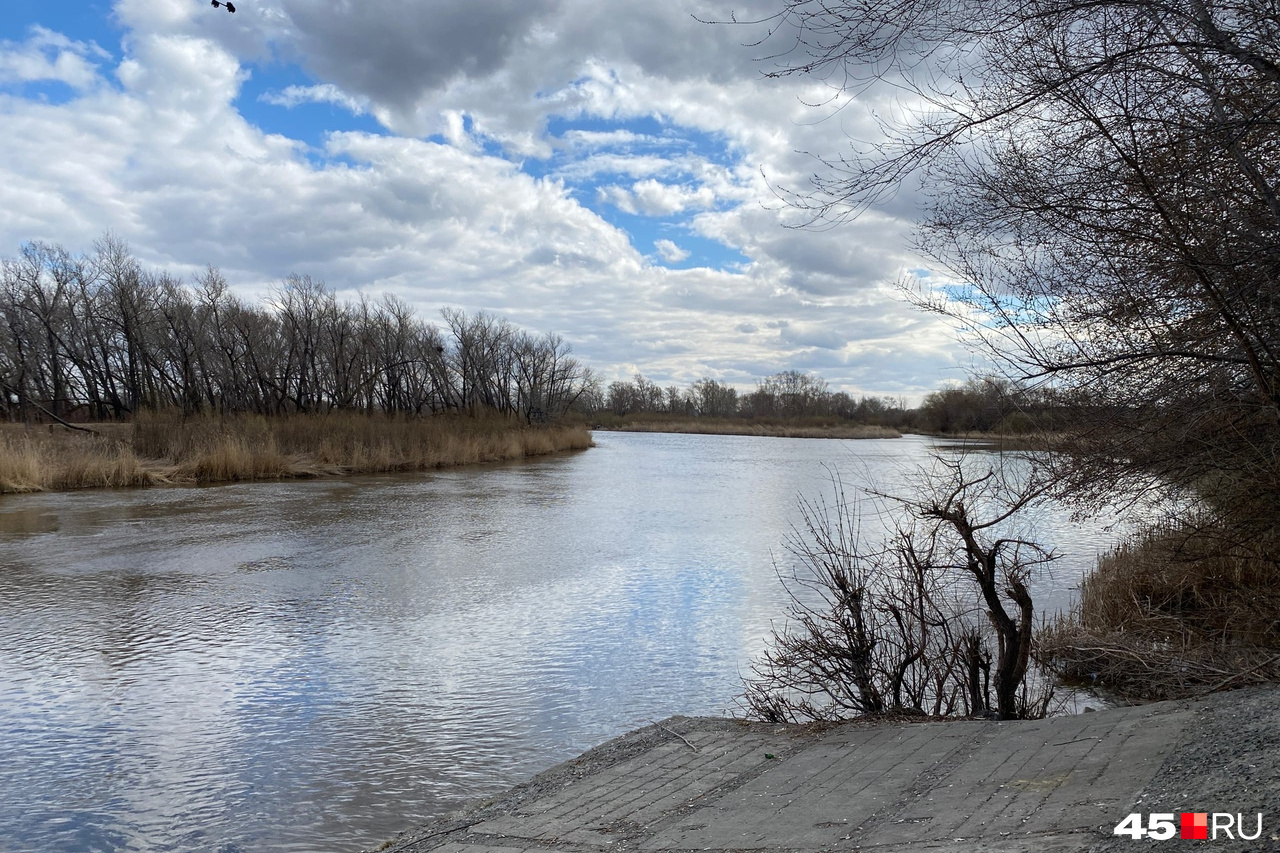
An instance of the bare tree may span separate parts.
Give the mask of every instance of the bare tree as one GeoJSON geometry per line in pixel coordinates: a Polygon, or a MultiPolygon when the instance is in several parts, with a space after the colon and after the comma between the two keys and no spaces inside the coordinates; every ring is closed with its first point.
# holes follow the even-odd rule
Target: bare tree
{"type": "Polygon", "coordinates": [[[494,411],[532,423],[561,417],[596,380],[571,353],[570,345],[557,335],[534,336],[491,314],[444,311],[448,334],[418,317],[410,305],[389,295],[374,303],[362,296],[355,304],[340,302],[324,283],[299,274],[285,279],[264,306],[249,305],[231,294],[225,278],[213,267],[198,275],[193,288],[165,271],[145,270],[120,239],[106,234],[90,256],[77,257],[57,246],[32,242],[0,266],[0,410],[11,419],[49,418],[68,425],[66,417],[125,419],[144,409],[177,409],[189,416],[200,412],[321,413],[336,410],[381,411],[419,415],[447,410],[494,411]]]}
{"type": "Polygon", "coordinates": [[[1264,0],[1039,0],[960,4],[915,0],[783,1],[765,46],[774,49],[770,74],[819,76],[847,95],[887,86],[907,95],[903,109],[886,113],[882,140],[824,160],[808,191],[788,190],[789,200],[819,222],[837,222],[882,200],[910,177],[928,189],[920,247],[953,274],[954,289],[916,294],[920,302],[957,319],[1011,379],[1054,383],[1086,421],[1073,446],[1065,482],[1084,498],[1161,486],[1193,491],[1216,509],[1256,528],[1280,499],[1280,159],[1280,10],[1264,0]]]}
{"type": "Polygon", "coordinates": [[[705,378],[696,382],[691,386],[690,393],[698,413],[704,416],[726,418],[736,416],[739,412],[739,396],[736,388],[709,378],[705,378]]]}

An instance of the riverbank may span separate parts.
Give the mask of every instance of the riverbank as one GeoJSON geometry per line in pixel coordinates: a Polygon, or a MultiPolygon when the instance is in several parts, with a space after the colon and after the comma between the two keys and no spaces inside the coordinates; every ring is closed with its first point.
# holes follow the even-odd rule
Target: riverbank
{"type": "Polygon", "coordinates": [[[1039,634],[1039,655],[1061,677],[1073,683],[1091,684],[1131,700],[1169,699],[1223,687],[1280,681],[1280,637],[1277,544],[1273,535],[1244,535],[1207,518],[1194,522],[1186,520],[1142,530],[1101,555],[1095,569],[1082,580],[1079,600],[1069,617],[1056,620],[1039,634]]]}
{"type": "Polygon", "coordinates": [[[61,426],[0,426],[0,493],[5,493],[337,476],[366,473],[405,472],[532,457],[592,447],[590,432],[581,425],[527,427],[509,419],[448,416],[417,418],[340,413],[272,418],[251,415],[216,417],[141,416],[131,424],[91,424],[78,431],[61,426]]]}
{"type": "Polygon", "coordinates": [[[966,449],[1000,452],[1036,451],[1052,450],[1061,445],[1062,439],[1061,434],[1041,432],[1015,433],[966,431],[962,432],[923,432],[917,433],[956,446],[961,446],[966,449]]]}
{"type": "MultiPolygon", "coordinates": [[[[955,853],[977,850],[1041,853],[1128,850],[1135,842],[1112,831],[1128,814],[1187,811],[1242,814],[1247,834],[1254,834],[1257,812],[1264,814],[1263,834],[1246,850],[1280,849],[1280,690],[1267,687],[1032,722],[955,721],[904,724],[853,722],[835,726],[782,726],[717,719],[676,717],[620,737],[556,767],[491,801],[401,836],[379,849],[402,853],[434,851],[645,851],[779,849],[794,851],[856,849],[895,853],[925,849],[955,853]]],[[[1197,841],[1164,841],[1161,849],[1191,850],[1197,841]]]]}
{"type": "Polygon", "coordinates": [[[666,416],[659,413],[641,413],[625,415],[598,412],[591,416],[590,428],[602,431],[732,435],[802,438],[857,439],[899,438],[906,434],[924,435],[942,442],[972,450],[1009,451],[1038,451],[1052,449],[1060,443],[1061,435],[1043,432],[1021,433],[987,432],[928,432],[877,424],[858,424],[832,417],[778,418],[682,418],[666,416]]]}
{"type": "Polygon", "coordinates": [[[799,438],[866,439],[900,438],[902,434],[897,429],[876,425],[858,424],[822,419],[787,420],[722,418],[666,418],[647,415],[630,416],[598,415],[592,428],[607,431],[759,436],[799,438]]]}

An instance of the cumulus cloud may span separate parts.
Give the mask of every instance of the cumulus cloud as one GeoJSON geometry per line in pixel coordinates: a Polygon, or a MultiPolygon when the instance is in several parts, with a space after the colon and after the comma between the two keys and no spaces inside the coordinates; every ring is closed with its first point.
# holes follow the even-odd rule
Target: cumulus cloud
{"type": "Polygon", "coordinates": [[[32,27],[28,38],[23,42],[0,41],[0,84],[43,81],[62,82],[76,89],[84,89],[98,82],[98,63],[111,58],[109,54],[93,42],[76,41],[38,25],[32,27]]]}
{"type": "Polygon", "coordinates": [[[484,3],[458,2],[406,3],[401,0],[363,0],[357,3],[316,3],[309,0],[282,0],[278,7],[288,19],[282,45],[323,78],[337,82],[342,88],[394,106],[411,107],[427,92],[445,89],[454,80],[489,77],[505,68],[513,52],[536,36],[559,4],[524,0],[490,0],[484,3]]]}
{"type": "Polygon", "coordinates": [[[672,241],[667,239],[659,239],[653,242],[656,249],[663,260],[672,263],[678,263],[690,257],[691,253],[682,248],[672,241]]]}
{"type": "Polygon", "coordinates": [[[652,216],[667,215],[684,211],[691,208],[703,208],[711,206],[716,201],[714,190],[707,186],[690,187],[663,183],[650,179],[638,182],[631,187],[631,194],[641,212],[652,216]]]}
{"type": "Polygon", "coordinates": [[[429,315],[442,305],[497,311],[522,325],[561,332],[585,359],[615,379],[637,369],[666,384],[710,375],[748,385],[754,376],[821,363],[832,386],[890,392],[922,386],[929,364],[954,365],[958,349],[938,320],[913,314],[886,287],[902,270],[922,267],[904,247],[905,219],[888,213],[825,235],[787,229],[774,190],[802,184],[816,164],[797,150],[839,151],[863,114],[850,106],[836,122],[816,122],[795,84],[761,79],[747,43],[758,31],[697,22],[765,10],[763,1],[600,4],[597,0],[498,0],[487,4],[386,0],[317,4],[308,0],[264,0],[215,17],[185,0],[117,0],[116,19],[125,29],[119,61],[93,43],[35,28],[24,42],[0,44],[0,84],[53,79],[78,93],[59,105],[17,96],[0,101],[8,142],[0,153],[0,238],[12,253],[25,240],[46,238],[83,250],[108,227],[129,241],[144,260],[182,272],[218,264],[246,294],[259,293],[290,271],[309,273],[344,291],[396,292],[429,315]],[[303,141],[288,131],[288,116],[308,103],[327,103],[380,122],[381,134],[335,126],[303,141]],[[266,131],[239,103],[248,86],[252,102],[283,116],[266,131]],[[662,221],[653,231],[629,233],[618,213],[662,221]],[[732,247],[732,262],[703,262],[705,245],[732,247]],[[302,71],[270,84],[272,70],[293,64],[302,71]],[[695,256],[694,269],[667,268],[695,256]],[[647,259],[634,246],[654,246],[647,259]]]}
{"type": "Polygon", "coordinates": [[[636,182],[629,189],[614,185],[598,188],[598,197],[628,214],[658,217],[679,213],[691,208],[704,208],[716,203],[715,191],[707,186],[691,187],[662,183],[652,179],[636,182]]]}

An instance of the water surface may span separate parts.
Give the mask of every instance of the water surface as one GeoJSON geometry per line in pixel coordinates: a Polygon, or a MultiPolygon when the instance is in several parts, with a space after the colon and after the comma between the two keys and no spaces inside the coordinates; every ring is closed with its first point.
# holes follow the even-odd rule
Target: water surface
{"type": "MultiPolygon", "coordinates": [[[[598,432],[597,449],[525,463],[407,476],[4,497],[0,504],[0,848],[6,851],[356,851],[509,785],[619,733],[672,714],[721,714],[733,711],[742,673],[786,603],[773,567],[801,496],[827,495],[833,471],[851,485],[873,478],[889,488],[932,447],[925,439],[842,441],[598,432]]],[[[1100,525],[1073,525],[1062,511],[1039,516],[1039,534],[1069,554],[1039,589],[1049,607],[1065,605],[1081,572],[1111,537],[1100,525]]]]}

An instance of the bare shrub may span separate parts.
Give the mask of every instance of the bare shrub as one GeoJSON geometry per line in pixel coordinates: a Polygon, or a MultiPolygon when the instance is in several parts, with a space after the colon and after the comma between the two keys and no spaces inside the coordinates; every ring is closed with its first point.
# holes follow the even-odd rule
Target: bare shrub
{"type": "Polygon", "coordinates": [[[952,459],[935,458],[935,468],[926,474],[917,498],[895,500],[934,542],[934,570],[971,579],[998,643],[993,682],[996,694],[995,713],[1003,719],[1043,716],[1050,696],[1030,701],[1025,688],[1032,659],[1034,605],[1028,586],[1032,573],[1057,557],[1039,544],[1010,530],[1020,512],[1047,496],[1051,484],[1034,464],[1022,475],[1002,465],[971,472],[964,456],[952,459]]]}
{"type": "Polygon", "coordinates": [[[789,574],[778,568],[791,599],[786,623],[774,631],[771,646],[752,666],[755,678],[746,684],[745,702],[752,715],[773,721],[834,720],[850,716],[895,713],[952,714],[965,699],[958,661],[960,646],[956,632],[961,614],[939,587],[940,581],[909,536],[897,535],[887,547],[871,548],[861,542],[856,518],[837,483],[836,502],[802,502],[800,523],[785,546],[799,562],[789,574]]]}
{"type": "Polygon", "coordinates": [[[1032,570],[1053,556],[1030,540],[989,535],[1044,492],[1034,479],[1016,485],[993,469],[974,477],[961,463],[938,460],[939,472],[920,499],[890,499],[901,513],[883,544],[871,547],[861,541],[856,519],[837,480],[834,502],[801,503],[801,522],[785,545],[798,562],[790,573],[779,572],[791,599],[783,626],[775,628],[769,649],[753,665],[743,699],[750,715],[777,721],[832,720],[854,716],[902,713],[939,716],[989,714],[1005,719],[1044,717],[1053,691],[1047,679],[1029,680],[1034,607],[1026,584],[1032,570]]]}

